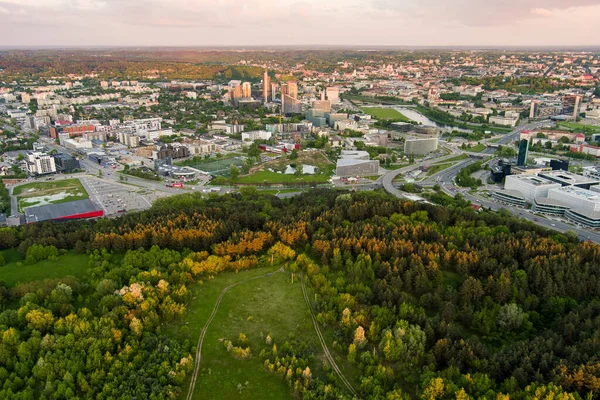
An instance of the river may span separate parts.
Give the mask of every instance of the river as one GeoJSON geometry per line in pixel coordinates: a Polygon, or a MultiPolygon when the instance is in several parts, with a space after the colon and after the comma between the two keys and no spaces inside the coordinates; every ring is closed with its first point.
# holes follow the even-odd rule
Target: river
{"type": "Polygon", "coordinates": [[[439,127],[442,132],[449,132],[456,131],[468,133],[472,133],[473,131],[469,129],[465,129],[461,128],[448,126],[439,124],[435,122],[418,112],[413,109],[402,107],[394,107],[394,109],[401,113],[409,119],[427,126],[435,126],[439,127]]]}

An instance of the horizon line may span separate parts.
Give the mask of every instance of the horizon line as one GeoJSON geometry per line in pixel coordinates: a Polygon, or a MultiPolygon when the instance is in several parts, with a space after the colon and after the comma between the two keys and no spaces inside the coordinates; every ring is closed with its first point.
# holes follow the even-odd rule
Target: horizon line
{"type": "Polygon", "coordinates": [[[59,45],[54,44],[50,45],[6,45],[0,44],[0,51],[13,50],[58,50],[65,49],[86,50],[103,49],[107,50],[112,49],[176,49],[209,50],[213,49],[226,50],[260,50],[285,49],[308,50],[320,49],[321,50],[340,49],[340,48],[360,51],[371,50],[482,50],[553,50],[562,51],[577,50],[600,51],[600,44],[592,45],[535,45],[531,44],[521,45],[373,45],[329,44],[322,45],[316,44],[281,45],[270,44],[258,45],[144,45],[59,45]]]}

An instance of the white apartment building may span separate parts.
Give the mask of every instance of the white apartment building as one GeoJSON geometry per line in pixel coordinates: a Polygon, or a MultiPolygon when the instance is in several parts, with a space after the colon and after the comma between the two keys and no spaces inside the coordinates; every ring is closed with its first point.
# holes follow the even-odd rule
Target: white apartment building
{"type": "Polygon", "coordinates": [[[40,175],[52,173],[56,173],[56,168],[54,158],[46,153],[38,152],[32,152],[28,153],[26,161],[27,167],[28,172],[33,175],[40,175]]]}
{"type": "Polygon", "coordinates": [[[254,141],[259,139],[264,140],[268,140],[272,137],[272,133],[267,131],[261,130],[257,131],[253,131],[247,132],[242,133],[242,140],[245,141],[254,141]]]}

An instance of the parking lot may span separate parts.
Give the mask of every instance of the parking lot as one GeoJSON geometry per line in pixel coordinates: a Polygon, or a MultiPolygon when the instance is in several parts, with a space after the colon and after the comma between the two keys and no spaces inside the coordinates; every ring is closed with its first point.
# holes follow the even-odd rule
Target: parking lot
{"type": "Polygon", "coordinates": [[[111,216],[118,215],[127,211],[148,209],[156,199],[169,195],[168,194],[134,186],[110,182],[90,177],[81,178],[82,183],[88,192],[93,202],[103,208],[106,216],[111,216]]]}

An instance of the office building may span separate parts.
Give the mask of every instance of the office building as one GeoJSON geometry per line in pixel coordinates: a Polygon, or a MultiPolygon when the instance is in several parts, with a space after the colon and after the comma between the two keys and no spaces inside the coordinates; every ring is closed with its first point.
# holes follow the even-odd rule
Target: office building
{"type": "Polygon", "coordinates": [[[519,148],[517,160],[517,166],[526,166],[527,164],[529,141],[526,139],[522,139],[519,143],[519,148]]]}
{"type": "Polygon", "coordinates": [[[242,87],[242,98],[246,99],[250,99],[252,97],[251,92],[251,83],[249,82],[243,82],[242,87]]]}
{"type": "Polygon", "coordinates": [[[282,96],[287,95],[295,99],[298,97],[298,86],[297,82],[293,81],[289,81],[287,82],[282,84],[281,87],[281,92],[282,96]]]}
{"type": "Polygon", "coordinates": [[[556,200],[572,209],[576,209],[591,212],[600,212],[600,193],[593,191],[572,186],[567,186],[550,190],[548,193],[548,198],[556,200]]]}
{"type": "Polygon", "coordinates": [[[281,102],[282,112],[284,114],[293,114],[302,112],[302,106],[301,101],[286,94],[282,94],[281,102]]]}
{"type": "Polygon", "coordinates": [[[511,190],[507,189],[502,190],[492,191],[492,198],[500,203],[512,206],[521,207],[525,207],[527,202],[522,194],[518,191],[511,190]]]}
{"type": "Polygon", "coordinates": [[[54,173],[56,172],[56,168],[54,158],[46,153],[38,152],[29,152],[26,159],[27,168],[28,172],[33,175],[40,175],[54,173]]]}
{"type": "Polygon", "coordinates": [[[339,88],[337,87],[327,87],[326,90],[327,100],[328,100],[333,104],[338,104],[339,102],[339,88]]]}
{"type": "Polygon", "coordinates": [[[316,100],[312,102],[312,108],[323,112],[330,112],[331,110],[331,105],[330,101],[326,100],[316,100]]]}
{"type": "Polygon", "coordinates": [[[569,161],[567,160],[556,160],[554,159],[550,161],[550,167],[551,167],[553,171],[561,170],[566,171],[568,171],[569,165],[569,161]]]}
{"type": "Polygon", "coordinates": [[[573,118],[577,118],[579,115],[582,98],[582,96],[578,95],[568,95],[563,97],[562,101],[563,107],[563,114],[571,116],[573,118]]]}
{"type": "Polygon", "coordinates": [[[505,178],[511,174],[511,165],[509,164],[497,164],[499,165],[495,165],[491,166],[490,179],[495,183],[502,183],[505,179],[505,178]]]}
{"type": "Polygon", "coordinates": [[[561,202],[555,199],[544,197],[535,198],[532,204],[532,211],[539,213],[548,215],[552,215],[563,216],[569,207],[561,202]]]}
{"type": "Polygon", "coordinates": [[[533,203],[534,199],[540,197],[547,197],[549,190],[553,189],[560,188],[560,184],[538,176],[532,175],[511,175],[505,177],[505,189],[513,191],[517,191],[522,194],[524,199],[529,203],[533,203]]]}
{"type": "Polygon", "coordinates": [[[369,152],[361,151],[342,151],[341,155],[336,164],[336,175],[340,177],[372,176],[378,174],[379,170],[379,162],[376,160],[370,160],[369,152]]]}
{"type": "Polygon", "coordinates": [[[80,165],[78,160],[74,157],[68,154],[58,153],[53,155],[55,166],[57,171],[64,172],[69,172],[80,169],[80,165]]]}
{"type": "Polygon", "coordinates": [[[404,153],[407,155],[421,155],[429,153],[437,150],[438,146],[438,137],[431,137],[429,138],[407,138],[405,142],[404,149],[404,153]]]}
{"type": "Polygon", "coordinates": [[[271,88],[270,79],[270,78],[268,74],[268,70],[265,70],[263,76],[262,88],[263,102],[268,102],[271,88]]]}
{"type": "Polygon", "coordinates": [[[541,177],[552,181],[560,184],[564,187],[568,186],[572,186],[585,189],[590,189],[590,187],[600,184],[600,180],[590,177],[588,177],[561,170],[557,170],[555,171],[542,171],[537,175],[541,177]]]}

